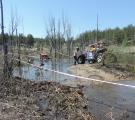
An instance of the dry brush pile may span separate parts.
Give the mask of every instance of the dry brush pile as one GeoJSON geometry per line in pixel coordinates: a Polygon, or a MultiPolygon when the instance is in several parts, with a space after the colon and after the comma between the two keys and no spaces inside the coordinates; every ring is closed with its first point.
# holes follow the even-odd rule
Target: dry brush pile
{"type": "Polygon", "coordinates": [[[23,80],[19,78],[15,78],[13,79],[7,80],[5,81],[1,78],[0,85],[0,119],[5,120],[28,120],[26,119],[33,120],[93,120],[95,119],[87,109],[87,102],[80,88],[74,88],[66,86],[61,85],[57,83],[43,81],[45,82],[37,82],[25,80],[23,80]]]}

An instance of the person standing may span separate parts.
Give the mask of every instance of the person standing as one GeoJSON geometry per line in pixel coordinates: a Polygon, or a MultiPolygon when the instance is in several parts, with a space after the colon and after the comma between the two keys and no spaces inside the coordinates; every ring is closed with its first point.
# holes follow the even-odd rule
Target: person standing
{"type": "Polygon", "coordinates": [[[76,49],[74,52],[74,64],[75,66],[78,62],[79,50],[79,48],[77,46],[76,49]]]}

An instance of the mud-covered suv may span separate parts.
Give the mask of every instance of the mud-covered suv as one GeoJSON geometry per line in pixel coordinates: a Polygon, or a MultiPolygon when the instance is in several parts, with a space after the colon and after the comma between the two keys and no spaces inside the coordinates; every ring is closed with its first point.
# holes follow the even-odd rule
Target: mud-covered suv
{"type": "Polygon", "coordinates": [[[117,56],[111,51],[107,51],[107,49],[105,48],[101,48],[103,49],[98,49],[94,54],[91,52],[85,52],[81,54],[78,58],[78,64],[83,64],[87,61],[91,64],[97,62],[95,63],[100,63],[101,65],[110,66],[111,66],[117,63],[117,56]]]}
{"type": "Polygon", "coordinates": [[[78,58],[78,64],[83,64],[87,61],[90,63],[96,63],[94,62],[101,63],[103,60],[103,53],[108,50],[105,48],[104,48],[97,50],[94,54],[91,52],[80,52],[82,53],[78,58]]]}

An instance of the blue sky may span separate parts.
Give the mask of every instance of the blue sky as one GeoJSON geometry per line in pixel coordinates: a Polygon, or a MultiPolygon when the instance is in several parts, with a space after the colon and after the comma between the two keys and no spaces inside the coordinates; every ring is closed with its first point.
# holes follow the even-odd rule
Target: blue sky
{"type": "Polygon", "coordinates": [[[78,35],[78,34],[87,30],[91,30],[96,29],[96,22],[97,12],[99,16],[99,29],[103,30],[103,29],[119,27],[123,27],[128,25],[129,24],[135,24],[135,13],[134,15],[135,7],[135,0],[3,0],[4,12],[4,17],[5,31],[8,32],[9,30],[10,19],[11,17],[11,13],[17,14],[19,18],[18,24],[19,22],[18,30],[20,33],[24,33],[26,35],[30,33],[35,37],[45,37],[46,33],[46,26],[48,22],[50,16],[54,16],[57,20],[57,18],[61,18],[61,17],[63,13],[71,24],[73,33],[71,34],[74,36],[78,35]]]}

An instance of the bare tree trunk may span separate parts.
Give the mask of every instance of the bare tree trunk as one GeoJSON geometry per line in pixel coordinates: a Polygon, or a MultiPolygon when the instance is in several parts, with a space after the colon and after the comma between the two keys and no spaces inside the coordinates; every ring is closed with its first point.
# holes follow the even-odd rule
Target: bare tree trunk
{"type": "Polygon", "coordinates": [[[71,28],[70,24],[68,24],[63,15],[62,18],[62,23],[59,19],[56,27],[56,23],[55,18],[51,17],[50,21],[49,22],[49,26],[47,30],[47,36],[50,40],[50,53],[53,49],[54,53],[54,57],[56,60],[57,54],[58,52],[59,54],[59,59],[60,59],[62,55],[60,54],[64,52],[62,51],[63,45],[65,40],[69,40],[67,43],[66,41],[67,45],[67,51],[70,56],[71,50],[71,28]]]}
{"type": "Polygon", "coordinates": [[[97,16],[97,26],[96,37],[96,41],[94,42],[98,42],[98,13],[97,16]]]}
{"type": "Polygon", "coordinates": [[[69,58],[70,60],[71,50],[71,45],[72,41],[71,34],[71,25],[69,24],[68,23],[66,32],[67,42],[67,50],[69,58]]]}
{"type": "Polygon", "coordinates": [[[60,23],[61,24],[59,19],[58,24],[58,31],[57,35],[58,41],[58,46],[59,56],[59,60],[61,56],[60,52],[61,54],[61,49],[60,51],[61,45],[61,28],[59,27],[61,27],[60,23]]]}
{"type": "Polygon", "coordinates": [[[47,30],[47,34],[50,40],[50,52],[51,54],[54,49],[54,56],[56,59],[56,29],[55,22],[55,18],[51,17],[51,19],[49,21],[49,28],[47,30]]]}
{"type": "Polygon", "coordinates": [[[1,31],[3,44],[4,60],[4,69],[3,67],[4,78],[5,80],[8,76],[8,50],[7,39],[5,39],[4,30],[4,24],[3,11],[3,5],[2,0],[0,0],[1,8],[1,29],[2,33],[1,31]]]}
{"type": "Polygon", "coordinates": [[[21,64],[20,59],[20,41],[21,37],[20,34],[18,39],[17,30],[16,28],[16,34],[17,40],[18,52],[18,58],[19,62],[18,60],[18,66],[22,65],[21,64]]]}
{"type": "Polygon", "coordinates": [[[11,60],[9,62],[9,73],[11,77],[13,70],[14,58],[14,54],[16,43],[17,40],[18,42],[17,30],[18,24],[18,18],[16,14],[16,18],[14,15],[12,10],[11,17],[11,33],[10,42],[10,46],[11,50],[10,48],[11,52],[11,60]],[[13,36],[14,36],[14,32],[16,31],[16,37],[17,39],[15,40],[13,36]]]}

